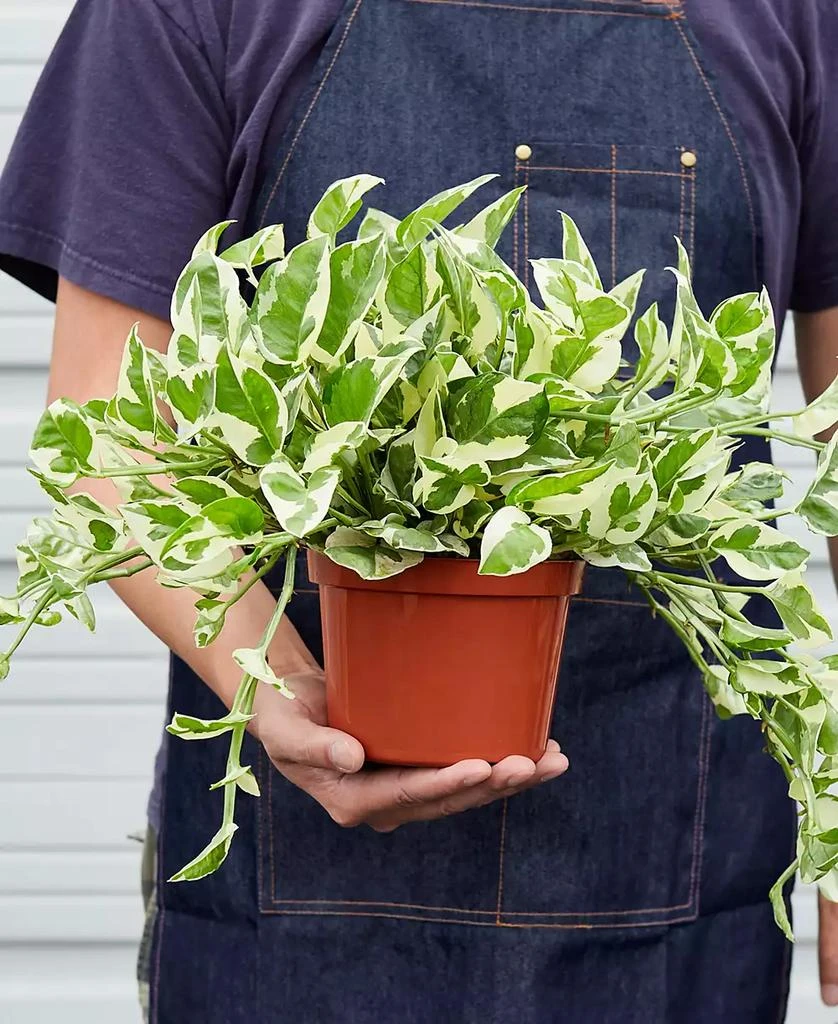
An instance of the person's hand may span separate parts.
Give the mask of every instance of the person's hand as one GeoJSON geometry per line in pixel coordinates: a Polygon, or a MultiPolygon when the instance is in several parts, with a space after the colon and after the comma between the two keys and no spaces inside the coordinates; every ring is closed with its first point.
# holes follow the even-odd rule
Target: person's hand
{"type": "Polygon", "coordinates": [[[819,893],[819,940],[818,945],[821,994],[823,1002],[829,1006],[838,1006],[838,904],[827,900],[819,893]]]}
{"type": "Polygon", "coordinates": [[[351,827],[366,824],[381,832],[389,832],[407,822],[441,818],[504,798],[565,773],[569,762],[552,739],[543,757],[536,763],[524,756],[511,756],[494,765],[473,758],[442,769],[384,767],[364,772],[365,753],[361,743],[349,735],[326,726],[325,682],[322,673],[312,672],[284,677],[297,698],[292,701],[266,686],[260,688],[254,709],[257,717],[251,726],[276,768],[290,781],[313,797],[340,826],[351,827]]]}

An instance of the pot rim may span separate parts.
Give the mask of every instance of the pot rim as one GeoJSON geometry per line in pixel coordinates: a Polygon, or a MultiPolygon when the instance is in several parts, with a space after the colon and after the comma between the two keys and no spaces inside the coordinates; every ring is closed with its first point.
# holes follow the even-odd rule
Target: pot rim
{"type": "Polygon", "coordinates": [[[586,563],[581,560],[560,560],[543,562],[524,572],[510,576],[490,576],[477,574],[479,560],[454,556],[437,556],[429,558],[397,575],[381,580],[364,580],[352,570],[337,564],[320,552],[307,548],[309,578],[320,586],[351,590],[372,590],[382,593],[457,595],[492,598],[538,597],[547,598],[570,597],[580,592],[586,563]]]}

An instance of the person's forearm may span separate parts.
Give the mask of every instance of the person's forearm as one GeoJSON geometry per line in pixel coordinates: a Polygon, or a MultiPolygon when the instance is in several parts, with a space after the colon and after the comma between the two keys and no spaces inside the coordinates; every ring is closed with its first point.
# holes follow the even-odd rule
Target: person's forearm
{"type": "MultiPolygon", "coordinates": [[[[111,581],[111,586],[135,614],[177,655],[195,671],[227,705],[231,705],[241,673],[231,656],[234,649],[258,645],[275,607],[275,601],[263,582],[257,582],[229,612],[222,634],[207,649],[196,648],[193,635],[198,595],[190,590],[163,587],[156,582],[156,570],[150,568],[133,576],[111,581]]],[[[124,342],[131,325],[138,320],[144,343],[165,352],[172,328],[163,321],[86,291],[62,279],[59,286],[48,401],[65,396],[82,404],[92,398],[109,398],[115,391],[124,342]]],[[[308,670],[316,663],[289,622],[283,619],[269,652],[269,660],[279,675],[308,670]]],[[[111,508],[120,503],[120,497],[111,480],[84,480],[77,486],[111,508]]]]}

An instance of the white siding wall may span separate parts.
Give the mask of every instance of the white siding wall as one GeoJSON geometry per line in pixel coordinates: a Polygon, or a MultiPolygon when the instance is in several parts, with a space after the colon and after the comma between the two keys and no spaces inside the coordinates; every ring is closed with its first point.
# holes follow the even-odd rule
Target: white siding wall
{"type": "MultiPolygon", "coordinates": [[[[99,633],[93,638],[73,624],[32,638],[18,658],[11,679],[0,690],[0,1020],[21,1024],[136,1023],[132,958],[142,922],[137,887],[139,848],[126,837],[142,827],[153,753],[159,736],[165,685],[165,660],[157,642],[107,593],[98,599],[99,633]],[[107,725],[117,717],[122,727],[118,740],[107,725]]],[[[0,593],[11,593],[14,583],[13,549],[31,515],[45,508],[39,493],[24,471],[27,443],[44,400],[51,322],[50,307],[7,278],[0,279],[0,593]]],[[[71,3],[46,0],[0,0],[0,167],[4,160],[28,97],[71,3]]],[[[790,1024],[826,1024],[835,1018],[819,1005],[814,951],[815,911],[812,893],[802,892],[797,899],[798,935],[790,1024]]],[[[793,408],[800,399],[792,358],[791,338],[787,338],[779,381],[778,406],[793,408]]],[[[838,607],[826,565],[824,544],[817,540],[816,581],[832,622],[838,624],[838,607]]],[[[781,462],[794,474],[807,464],[798,456],[781,462]]]]}
{"type": "MultiPolygon", "coordinates": [[[[153,757],[162,725],[166,675],[165,656],[158,642],[107,592],[98,597],[99,632],[93,637],[74,623],[34,638],[23,651],[8,684],[0,688],[0,1020],[12,1024],[45,1024],[59,1020],[68,1024],[138,1024],[134,960],[143,920],[138,888],[140,846],[127,836],[143,829],[153,757]],[[107,726],[116,719],[120,722],[119,736],[107,726]]],[[[24,469],[28,439],[44,402],[51,329],[51,306],[3,276],[0,280],[0,594],[14,591],[14,548],[31,516],[46,506],[24,469]]],[[[2,167],[25,104],[71,3],[40,0],[0,0],[0,163],[2,167]]]]}

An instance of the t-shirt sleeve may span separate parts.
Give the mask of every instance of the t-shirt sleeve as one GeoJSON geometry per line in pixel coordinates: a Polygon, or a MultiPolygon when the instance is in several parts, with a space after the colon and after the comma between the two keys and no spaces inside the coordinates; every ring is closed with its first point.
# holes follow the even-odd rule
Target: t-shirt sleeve
{"type": "Polygon", "coordinates": [[[231,133],[223,92],[199,43],[152,0],[79,0],[38,83],[0,179],[0,267],[48,298],[54,299],[58,274],[78,285],[166,319],[172,287],[198,236],[225,216],[226,173],[231,133]]]}
{"type": "Polygon", "coordinates": [[[801,173],[802,207],[790,308],[803,312],[815,312],[838,305],[838,4],[833,0],[816,0],[806,63],[807,92],[804,110],[804,122],[798,149],[801,173]]]}

